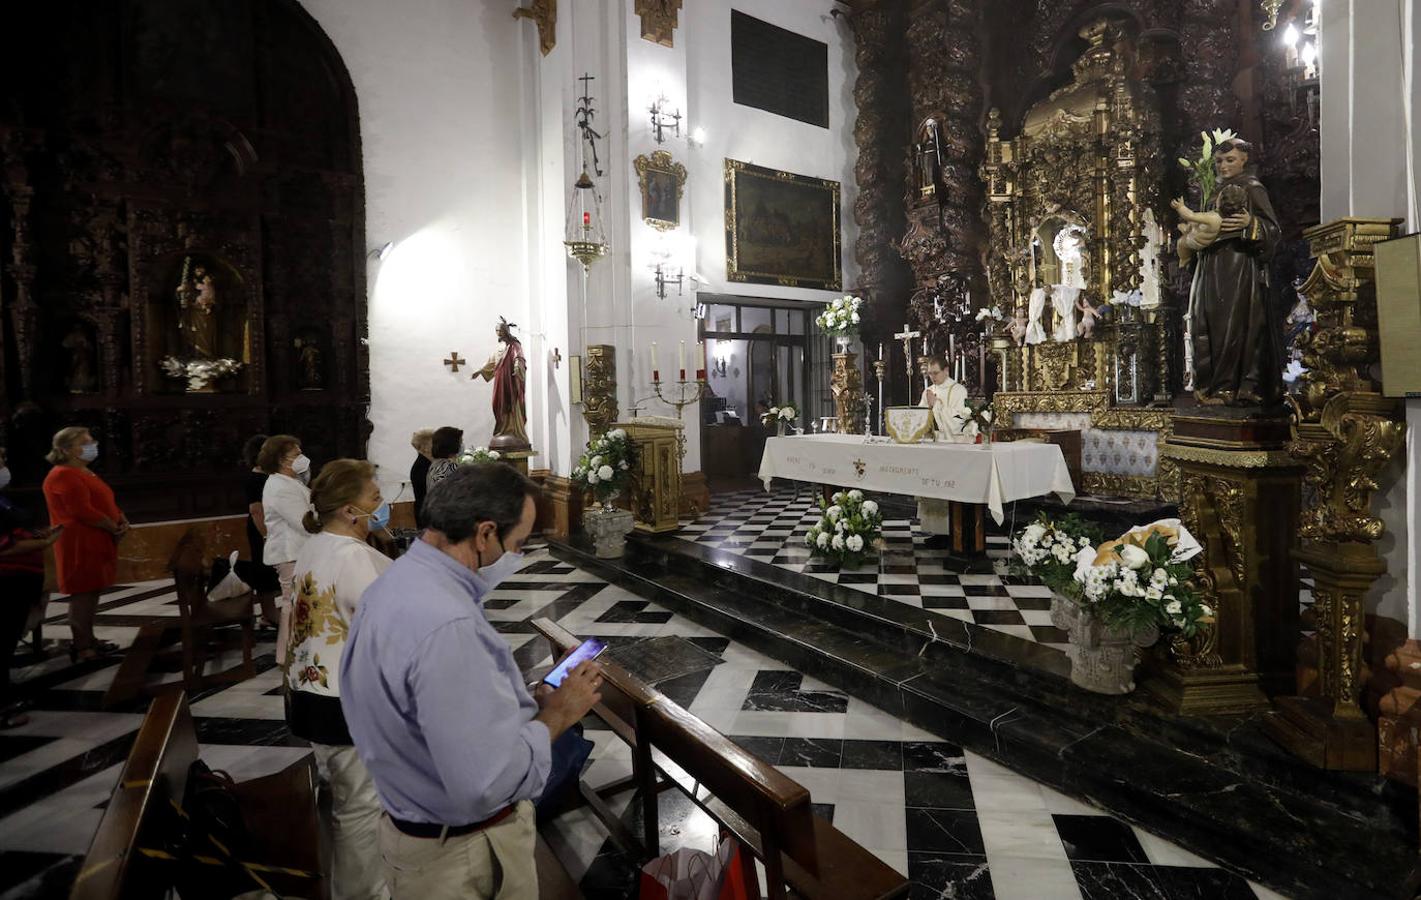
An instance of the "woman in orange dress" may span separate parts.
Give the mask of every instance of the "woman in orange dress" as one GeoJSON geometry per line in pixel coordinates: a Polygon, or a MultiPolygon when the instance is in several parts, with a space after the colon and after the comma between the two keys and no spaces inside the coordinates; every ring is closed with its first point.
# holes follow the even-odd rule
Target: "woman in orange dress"
{"type": "Polygon", "coordinates": [[[112,489],[88,467],[98,455],[98,445],[86,428],[74,426],[61,429],[53,438],[51,451],[45,458],[54,465],[42,485],[52,525],[64,528],[54,548],[59,591],[68,594],[68,617],[72,635],[70,654],[72,661],[89,660],[118,649],[115,644],[95,640],[94,623],[100,592],[116,581],[117,545],[130,530],[130,524],[116,504],[112,489]]]}

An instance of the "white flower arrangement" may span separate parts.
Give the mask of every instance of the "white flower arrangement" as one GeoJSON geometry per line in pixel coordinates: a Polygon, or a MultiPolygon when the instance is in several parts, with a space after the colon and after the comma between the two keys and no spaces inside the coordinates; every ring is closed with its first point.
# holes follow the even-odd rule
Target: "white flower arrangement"
{"type": "Polygon", "coordinates": [[[471,449],[466,449],[456,457],[456,462],[460,465],[470,465],[497,462],[503,457],[500,452],[484,447],[478,447],[471,449]]]}
{"type": "Polygon", "coordinates": [[[799,412],[797,405],[792,402],[787,402],[782,404],[771,406],[768,411],[761,416],[762,424],[767,428],[776,426],[782,423],[791,426],[799,419],[799,412]]]}
{"type": "Polygon", "coordinates": [[[166,377],[187,380],[187,392],[203,391],[214,381],[237,374],[244,368],[244,364],[236,360],[228,358],[183,360],[173,356],[166,356],[158,362],[166,377]]]}
{"type": "Polygon", "coordinates": [[[995,306],[981,308],[977,313],[975,319],[978,322],[989,322],[999,325],[1008,321],[1008,318],[1000,307],[995,306]]]}
{"type": "Polygon", "coordinates": [[[863,302],[859,297],[847,295],[834,300],[815,320],[817,327],[828,334],[836,336],[849,336],[857,333],[861,322],[860,308],[863,302]]]}
{"type": "Polygon", "coordinates": [[[819,522],[812,527],[806,536],[805,543],[811,550],[834,559],[842,566],[854,567],[860,564],[882,546],[882,517],[877,502],[866,499],[860,490],[834,493],[830,502],[820,501],[822,514],[819,522]]]}
{"type": "Polygon", "coordinates": [[[1192,635],[1205,623],[1212,621],[1213,611],[1192,589],[1193,568],[1189,561],[1202,552],[1202,547],[1177,519],[1166,519],[1132,529],[1119,538],[1096,547],[1082,547],[1075,557],[1074,581],[1080,586],[1080,599],[1085,606],[1095,608],[1109,624],[1137,628],[1154,625],[1192,635]]]}
{"type": "Polygon", "coordinates": [[[629,479],[631,466],[635,463],[635,449],[624,429],[613,429],[591,440],[572,473],[572,480],[591,491],[599,502],[608,502],[624,488],[629,479]]]}

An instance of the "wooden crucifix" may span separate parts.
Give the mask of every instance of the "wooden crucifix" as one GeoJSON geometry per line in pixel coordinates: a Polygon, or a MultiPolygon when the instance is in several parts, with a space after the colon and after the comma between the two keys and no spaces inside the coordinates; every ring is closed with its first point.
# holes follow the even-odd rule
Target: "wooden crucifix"
{"type": "Polygon", "coordinates": [[[445,365],[450,367],[452,371],[456,373],[459,371],[459,367],[468,361],[460,358],[458,352],[451,352],[450,357],[442,361],[445,365]]]}
{"type": "Polygon", "coordinates": [[[902,332],[892,337],[903,342],[905,355],[905,366],[908,380],[907,387],[909,397],[907,402],[912,403],[912,398],[914,367],[914,360],[912,348],[912,341],[922,335],[920,331],[910,329],[909,325],[905,322],[902,332]]]}

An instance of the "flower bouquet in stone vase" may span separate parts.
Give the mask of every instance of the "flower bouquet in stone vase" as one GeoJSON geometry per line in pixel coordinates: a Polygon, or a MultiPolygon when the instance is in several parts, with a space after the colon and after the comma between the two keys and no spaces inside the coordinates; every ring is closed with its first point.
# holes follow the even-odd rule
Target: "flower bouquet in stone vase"
{"type": "Polygon", "coordinates": [[[1156,643],[1162,630],[1175,630],[1189,637],[1213,615],[1190,586],[1194,571],[1188,561],[1200,552],[1200,545],[1175,518],[1132,529],[1121,537],[1097,543],[1095,530],[1074,516],[1055,521],[1043,516],[1016,536],[1012,544],[1023,568],[1053,591],[1052,623],[1068,633],[1072,682],[1085,689],[1110,695],[1132,692],[1136,650],[1156,643]]]}
{"type": "Polygon", "coordinates": [[[806,543],[814,554],[834,560],[842,567],[854,568],[876,555],[882,547],[882,515],[876,502],[865,498],[860,490],[833,493],[831,504],[820,498],[821,518],[806,535],[806,543]]]}
{"type": "Polygon", "coordinates": [[[779,405],[771,406],[769,410],[761,416],[762,425],[767,428],[776,428],[778,436],[784,436],[789,429],[794,428],[798,430],[796,426],[799,416],[799,411],[796,405],[792,402],[779,405]]]}
{"type": "Polygon", "coordinates": [[[620,558],[624,552],[626,535],[632,530],[634,519],[630,511],[613,507],[612,502],[629,483],[635,460],[635,447],[623,429],[613,429],[590,440],[572,473],[572,481],[590,492],[599,505],[587,510],[583,517],[584,526],[592,538],[599,558],[620,558]]]}
{"type": "Polygon", "coordinates": [[[456,457],[456,462],[460,465],[471,465],[497,462],[502,459],[502,454],[495,450],[491,450],[486,447],[478,447],[469,450],[465,450],[456,457]]]}
{"type": "Polygon", "coordinates": [[[846,352],[849,340],[859,332],[861,321],[860,309],[863,302],[859,297],[846,295],[831,302],[815,320],[816,327],[836,339],[840,353],[846,352]]]}

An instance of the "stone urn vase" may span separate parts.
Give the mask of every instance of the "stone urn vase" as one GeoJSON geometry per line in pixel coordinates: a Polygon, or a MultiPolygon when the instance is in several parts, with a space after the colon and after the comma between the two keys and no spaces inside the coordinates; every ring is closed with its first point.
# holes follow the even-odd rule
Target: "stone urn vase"
{"type": "Polygon", "coordinates": [[[634,517],[631,512],[611,505],[614,498],[609,498],[600,505],[589,508],[583,515],[583,526],[594,542],[595,554],[598,558],[609,559],[617,559],[623,557],[625,550],[626,537],[634,528],[634,517]]]}
{"type": "Polygon", "coordinates": [[[1071,681],[1079,687],[1092,692],[1115,695],[1131,693],[1135,687],[1133,675],[1137,659],[1136,649],[1151,646],[1158,640],[1159,631],[1154,625],[1140,631],[1109,627],[1095,615],[1066,597],[1053,596],[1050,612],[1052,623],[1069,635],[1068,656],[1071,662],[1071,681]]]}

